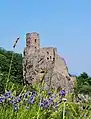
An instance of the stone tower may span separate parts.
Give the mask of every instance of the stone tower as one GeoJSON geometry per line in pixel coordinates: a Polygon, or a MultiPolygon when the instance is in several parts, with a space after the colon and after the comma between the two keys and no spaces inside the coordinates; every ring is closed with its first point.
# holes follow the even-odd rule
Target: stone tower
{"type": "Polygon", "coordinates": [[[33,54],[37,51],[35,50],[39,50],[40,48],[40,41],[39,34],[35,32],[31,32],[33,33],[27,33],[26,36],[26,46],[25,50],[27,47],[28,53],[28,55],[33,54]]]}
{"type": "Polygon", "coordinates": [[[48,47],[40,48],[40,38],[38,33],[34,32],[30,33],[27,33],[26,36],[26,46],[24,50],[24,54],[23,67],[23,73],[24,79],[27,83],[32,84],[37,81],[38,83],[43,75],[44,79],[45,85],[45,87],[49,87],[58,88],[60,87],[65,89],[67,93],[70,93],[73,89],[73,84],[74,86],[73,79],[73,78],[69,76],[68,69],[65,61],[64,58],[60,57],[58,53],[57,54],[57,49],[53,47],[48,47]]]}

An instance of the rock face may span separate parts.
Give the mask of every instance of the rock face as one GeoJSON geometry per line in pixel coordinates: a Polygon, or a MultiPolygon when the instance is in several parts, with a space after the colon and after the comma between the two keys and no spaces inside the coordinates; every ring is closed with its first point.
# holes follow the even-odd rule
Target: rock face
{"type": "Polygon", "coordinates": [[[24,54],[23,67],[23,72],[24,80],[29,84],[33,84],[35,82],[40,82],[40,80],[44,80],[45,84],[45,88],[49,89],[50,87],[58,89],[62,89],[62,88],[66,90],[66,93],[69,93],[73,91],[74,81],[74,79],[73,78],[69,76],[68,69],[64,59],[57,54],[57,49],[52,47],[42,48],[40,48],[40,38],[38,33],[34,32],[30,33],[27,33],[26,36],[26,46],[24,50],[24,54]]]}

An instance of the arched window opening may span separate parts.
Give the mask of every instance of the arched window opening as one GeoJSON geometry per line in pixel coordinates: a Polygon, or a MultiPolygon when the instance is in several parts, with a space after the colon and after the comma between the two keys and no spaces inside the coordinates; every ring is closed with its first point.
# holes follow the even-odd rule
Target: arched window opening
{"type": "Polygon", "coordinates": [[[49,57],[47,57],[47,60],[49,60],[49,57]]]}
{"type": "Polygon", "coordinates": [[[37,40],[35,38],[35,44],[37,40]]]}
{"type": "Polygon", "coordinates": [[[49,52],[47,50],[47,55],[49,55],[49,52]]]}

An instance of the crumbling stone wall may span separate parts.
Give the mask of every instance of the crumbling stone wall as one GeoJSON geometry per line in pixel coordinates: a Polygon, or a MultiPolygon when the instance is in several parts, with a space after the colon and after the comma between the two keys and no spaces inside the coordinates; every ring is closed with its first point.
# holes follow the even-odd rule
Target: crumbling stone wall
{"type": "Polygon", "coordinates": [[[26,36],[26,49],[25,47],[24,52],[23,69],[23,73],[24,79],[27,83],[32,84],[35,82],[39,82],[42,76],[44,78],[45,86],[45,88],[49,89],[50,87],[55,88],[56,88],[56,89],[60,87],[65,89],[68,94],[69,92],[73,91],[74,81],[73,83],[73,78],[69,76],[68,69],[64,59],[57,54],[57,49],[52,47],[42,48],[40,48],[40,38],[38,33],[32,32],[34,33],[27,33],[26,36]]]}
{"type": "Polygon", "coordinates": [[[56,48],[50,47],[46,47],[48,48],[42,48],[41,47],[40,52],[45,55],[45,59],[48,61],[54,61],[55,59],[56,48]]]}

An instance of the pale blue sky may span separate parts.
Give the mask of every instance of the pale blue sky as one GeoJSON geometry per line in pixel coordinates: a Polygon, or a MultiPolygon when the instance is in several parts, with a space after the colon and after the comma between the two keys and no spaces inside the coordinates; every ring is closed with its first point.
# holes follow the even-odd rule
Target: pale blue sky
{"type": "Polygon", "coordinates": [[[22,53],[25,46],[25,34],[28,32],[36,31],[40,34],[41,42],[41,47],[45,46],[52,46],[57,47],[58,51],[62,57],[64,57],[67,63],[69,70],[70,73],[74,74],[78,74],[84,71],[86,71],[90,76],[91,74],[91,0],[1,0],[0,3],[0,47],[2,47],[9,50],[12,50],[12,45],[14,41],[17,36],[20,36],[21,38],[19,42],[15,51],[18,52],[22,53]]]}

